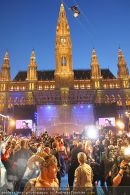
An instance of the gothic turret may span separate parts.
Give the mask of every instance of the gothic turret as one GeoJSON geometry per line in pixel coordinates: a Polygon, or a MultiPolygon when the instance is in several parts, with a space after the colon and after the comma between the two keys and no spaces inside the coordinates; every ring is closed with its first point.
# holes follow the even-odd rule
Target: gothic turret
{"type": "Polygon", "coordinates": [[[61,3],[60,9],[58,21],[56,29],[56,67],[55,74],[56,88],[73,88],[74,76],[72,65],[72,45],[70,35],[70,30],[68,22],[66,16],[66,14],[63,3],[62,5],[61,3]]]}
{"type": "Polygon", "coordinates": [[[1,75],[1,80],[4,81],[10,81],[11,80],[10,73],[10,65],[8,52],[6,51],[2,66],[1,75]]]}
{"type": "Polygon", "coordinates": [[[2,75],[1,68],[0,66],[0,82],[2,78],[1,79],[2,75]]]}
{"type": "Polygon", "coordinates": [[[101,71],[100,67],[96,53],[96,51],[93,47],[91,61],[91,76],[92,84],[94,88],[100,88],[101,84],[101,77],[102,79],[101,75],[101,71]]]}
{"type": "Polygon", "coordinates": [[[37,66],[36,61],[35,52],[33,49],[31,55],[30,60],[30,64],[28,65],[27,80],[32,81],[36,81],[37,79],[37,66]]]}
{"type": "Polygon", "coordinates": [[[121,49],[119,47],[118,52],[118,77],[121,78],[125,78],[129,76],[129,73],[128,68],[126,63],[121,49]]]}
{"type": "Polygon", "coordinates": [[[96,53],[96,51],[93,47],[92,53],[91,62],[91,78],[97,79],[101,78],[101,71],[100,67],[96,53]]]}
{"type": "Polygon", "coordinates": [[[128,80],[129,76],[129,71],[126,63],[121,49],[119,47],[118,52],[118,78],[120,81],[120,85],[125,88],[128,88],[129,86],[129,78],[128,80]]]}

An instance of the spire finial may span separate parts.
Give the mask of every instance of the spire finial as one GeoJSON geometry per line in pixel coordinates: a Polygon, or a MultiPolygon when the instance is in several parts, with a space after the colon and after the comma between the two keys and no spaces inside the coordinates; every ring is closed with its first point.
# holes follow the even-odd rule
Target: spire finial
{"type": "Polygon", "coordinates": [[[122,50],[119,46],[118,51],[118,56],[123,56],[122,50]]]}
{"type": "Polygon", "coordinates": [[[60,12],[64,11],[64,9],[65,11],[63,2],[62,0],[60,8],[60,12]]]}
{"type": "Polygon", "coordinates": [[[118,77],[123,78],[127,78],[129,75],[129,71],[126,63],[125,60],[123,53],[121,49],[122,48],[118,48],[118,77]]]}
{"type": "Polygon", "coordinates": [[[4,60],[8,60],[7,59],[9,60],[9,57],[8,50],[6,50],[4,58],[4,60]]]}
{"type": "Polygon", "coordinates": [[[99,65],[97,56],[96,51],[96,49],[94,47],[92,50],[92,55],[91,60],[92,58],[91,65],[96,64],[98,64],[99,65]]]}
{"type": "Polygon", "coordinates": [[[2,69],[2,73],[1,71],[2,76],[2,80],[5,81],[10,81],[11,77],[10,76],[10,65],[8,52],[6,49],[5,55],[3,60],[2,69]]]}
{"type": "Polygon", "coordinates": [[[35,51],[33,47],[30,59],[33,60],[35,60],[36,56],[35,58],[35,51]]]}
{"type": "Polygon", "coordinates": [[[92,56],[96,55],[96,49],[94,47],[92,50],[92,56]]]}

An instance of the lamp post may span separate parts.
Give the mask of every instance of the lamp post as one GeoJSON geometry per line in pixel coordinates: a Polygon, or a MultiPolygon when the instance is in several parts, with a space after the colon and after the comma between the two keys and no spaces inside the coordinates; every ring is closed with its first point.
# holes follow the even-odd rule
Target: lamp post
{"type": "Polygon", "coordinates": [[[9,118],[9,116],[6,116],[2,114],[0,114],[0,115],[3,119],[4,120],[3,123],[4,121],[3,128],[5,134],[6,131],[6,123],[9,118]]]}

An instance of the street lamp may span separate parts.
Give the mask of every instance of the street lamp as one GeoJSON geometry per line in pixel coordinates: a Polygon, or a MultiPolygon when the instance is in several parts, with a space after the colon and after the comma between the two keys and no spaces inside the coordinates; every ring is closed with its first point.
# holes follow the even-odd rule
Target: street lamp
{"type": "Polygon", "coordinates": [[[15,127],[15,123],[16,123],[14,119],[10,119],[9,121],[9,125],[13,127],[14,125],[15,127]]]}

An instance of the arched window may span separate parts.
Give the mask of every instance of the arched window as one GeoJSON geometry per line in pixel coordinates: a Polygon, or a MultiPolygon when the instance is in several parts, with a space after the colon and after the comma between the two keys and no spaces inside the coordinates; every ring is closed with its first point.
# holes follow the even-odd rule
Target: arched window
{"type": "Polygon", "coordinates": [[[67,61],[65,56],[62,56],[61,59],[61,64],[62,66],[66,66],[67,65],[67,61]]]}
{"type": "Polygon", "coordinates": [[[115,96],[113,95],[111,95],[111,102],[116,102],[115,96]]]}
{"type": "Polygon", "coordinates": [[[105,103],[109,103],[110,101],[110,99],[108,95],[105,95],[105,103]]]}

